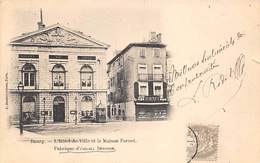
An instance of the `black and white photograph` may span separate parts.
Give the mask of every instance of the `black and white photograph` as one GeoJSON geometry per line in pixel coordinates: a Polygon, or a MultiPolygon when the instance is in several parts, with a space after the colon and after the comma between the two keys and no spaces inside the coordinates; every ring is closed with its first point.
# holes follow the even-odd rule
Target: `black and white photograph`
{"type": "Polygon", "coordinates": [[[27,163],[56,162],[128,163],[133,162],[147,163],[166,162],[179,162],[190,163],[194,162],[239,163],[247,162],[256,163],[260,161],[260,142],[258,138],[260,134],[260,105],[259,101],[260,91],[260,58],[259,54],[260,36],[260,1],[256,0],[223,1],[199,0],[186,1],[128,0],[111,0],[107,1],[97,0],[57,0],[53,1],[25,0],[0,0],[0,41],[1,71],[0,162],[7,163],[29,162],[27,163]]]}

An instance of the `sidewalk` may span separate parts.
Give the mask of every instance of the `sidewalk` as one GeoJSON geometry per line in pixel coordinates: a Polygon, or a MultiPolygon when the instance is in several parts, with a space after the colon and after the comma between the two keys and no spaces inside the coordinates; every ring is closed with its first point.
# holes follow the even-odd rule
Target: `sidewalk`
{"type": "MultiPolygon", "coordinates": [[[[86,134],[95,133],[102,133],[121,132],[127,130],[133,130],[137,128],[135,127],[144,127],[144,128],[153,126],[154,125],[162,125],[168,122],[164,121],[116,121],[118,122],[98,123],[79,123],[76,125],[73,123],[55,123],[43,125],[44,124],[39,124],[25,125],[24,127],[24,131],[36,134],[45,135],[54,135],[78,133],[83,133],[81,134],[88,133],[86,134]]],[[[19,127],[20,126],[16,126],[18,131],[19,127]]]]}
{"type": "MultiPolygon", "coordinates": [[[[82,122],[80,123],[79,121],[76,125],[75,122],[71,122],[67,123],[68,122],[51,123],[46,123],[44,126],[42,123],[38,124],[27,124],[23,126],[26,127],[34,127],[49,126],[80,126],[84,125],[82,126],[95,125],[108,125],[115,124],[128,123],[132,123],[137,121],[111,121],[103,123],[93,122],[86,122],[82,123],[82,122]]],[[[15,125],[18,127],[19,127],[19,125],[15,125]]]]}

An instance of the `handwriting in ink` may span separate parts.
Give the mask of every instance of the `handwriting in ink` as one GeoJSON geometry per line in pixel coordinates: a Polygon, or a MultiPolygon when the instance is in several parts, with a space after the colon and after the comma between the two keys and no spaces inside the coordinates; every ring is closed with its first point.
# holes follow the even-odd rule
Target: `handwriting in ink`
{"type": "MultiPolygon", "coordinates": [[[[234,67],[229,68],[229,73],[226,74],[222,73],[215,73],[211,75],[205,80],[200,80],[199,84],[198,84],[194,93],[191,97],[186,97],[181,99],[177,102],[177,106],[182,107],[189,104],[193,103],[197,103],[199,100],[198,101],[199,96],[199,92],[202,92],[202,96],[204,97],[208,97],[212,93],[223,86],[227,81],[232,79],[235,80],[239,80],[244,73],[245,63],[245,55],[243,54],[241,54],[237,59],[234,67]]],[[[223,111],[225,112],[224,108],[223,111]]]]}

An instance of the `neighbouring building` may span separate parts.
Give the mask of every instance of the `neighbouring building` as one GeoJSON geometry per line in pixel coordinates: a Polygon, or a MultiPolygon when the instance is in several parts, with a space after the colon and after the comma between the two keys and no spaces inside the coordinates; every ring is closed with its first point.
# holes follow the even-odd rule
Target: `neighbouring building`
{"type": "Polygon", "coordinates": [[[25,33],[20,36],[15,38],[10,42],[11,52],[8,79],[8,90],[9,94],[8,103],[8,107],[10,110],[10,119],[12,123],[17,123],[19,119],[20,103],[23,111],[22,115],[24,123],[42,123],[45,118],[46,123],[63,122],[79,122],[94,121],[101,117],[106,118],[107,112],[106,108],[107,104],[107,86],[103,82],[107,80],[106,75],[106,52],[109,46],[108,44],[98,41],[90,36],[84,35],[82,32],[73,30],[59,24],[46,27],[41,20],[38,24],[38,30],[29,33],[25,33]],[[25,87],[21,93],[18,89],[19,82],[25,87]]]}
{"type": "Polygon", "coordinates": [[[108,62],[108,90],[109,88],[108,96],[107,117],[112,120],[135,120],[139,121],[144,120],[166,120],[169,112],[168,108],[169,102],[167,95],[166,66],[167,57],[166,50],[166,45],[161,42],[161,34],[156,34],[155,32],[151,32],[149,42],[131,43],[108,62]]]}

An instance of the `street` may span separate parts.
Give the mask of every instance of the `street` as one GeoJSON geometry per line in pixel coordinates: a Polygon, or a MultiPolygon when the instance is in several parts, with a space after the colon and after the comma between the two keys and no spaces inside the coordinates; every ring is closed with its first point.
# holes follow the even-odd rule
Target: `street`
{"type": "MultiPolygon", "coordinates": [[[[61,123],[47,124],[44,126],[43,124],[27,125],[24,126],[24,131],[40,135],[47,135],[45,136],[54,135],[75,135],[83,134],[112,133],[122,133],[131,131],[136,133],[139,129],[144,130],[149,130],[157,126],[165,126],[167,123],[167,121],[137,121],[139,122],[133,121],[119,121],[119,122],[97,123],[79,123],[76,125],[73,123],[61,123]]],[[[18,125],[17,128],[18,130],[18,125]]]]}

